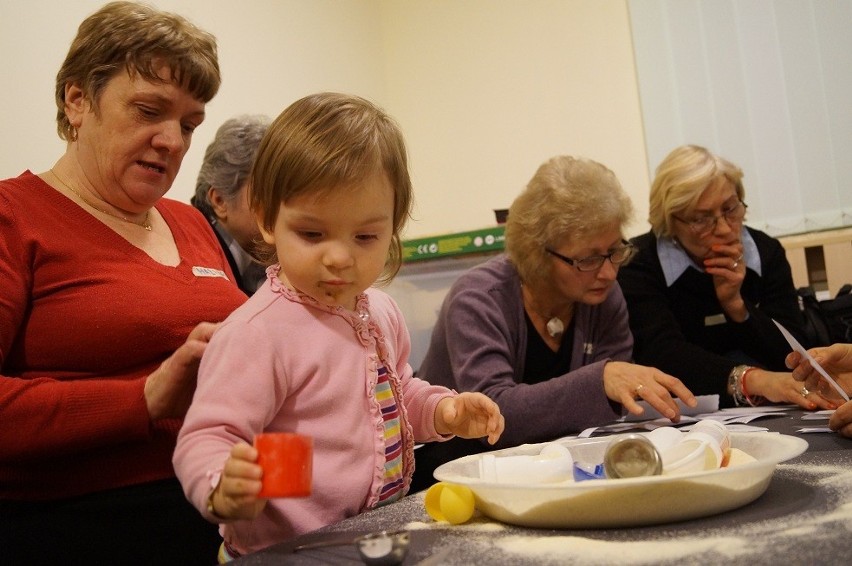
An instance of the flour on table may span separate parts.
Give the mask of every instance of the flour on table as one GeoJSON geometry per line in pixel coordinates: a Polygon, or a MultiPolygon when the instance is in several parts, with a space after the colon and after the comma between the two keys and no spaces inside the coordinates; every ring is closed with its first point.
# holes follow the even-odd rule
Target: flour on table
{"type": "Polygon", "coordinates": [[[719,558],[728,558],[748,553],[749,542],[741,538],[722,537],[700,538],[684,538],[667,541],[641,541],[615,542],[571,536],[534,537],[528,536],[510,536],[496,542],[495,546],[504,551],[542,560],[551,559],[555,562],[575,560],[585,564],[641,564],[646,562],[651,555],[655,562],[669,560],[682,560],[694,555],[702,555],[706,553],[716,553],[719,558]]]}
{"type": "Polygon", "coordinates": [[[786,473],[807,484],[827,489],[835,506],[822,512],[796,513],[745,525],[739,524],[705,530],[704,536],[681,536],[676,524],[657,532],[648,540],[629,540],[630,530],[617,530],[623,540],[602,540],[589,537],[538,534],[533,536],[510,525],[494,524],[500,526],[499,530],[488,532],[484,523],[462,530],[466,525],[449,527],[443,523],[433,523],[434,527],[446,529],[447,537],[440,546],[454,549],[444,564],[471,564],[498,551],[504,557],[494,562],[511,563],[612,565],[723,563],[731,559],[753,556],[757,559],[770,548],[781,548],[788,555],[790,564],[805,564],[810,562],[807,548],[803,548],[796,538],[806,536],[811,544],[819,544],[822,537],[829,536],[822,525],[831,522],[842,522],[852,533],[852,470],[839,466],[780,464],[786,473]]]}
{"type": "Polygon", "coordinates": [[[415,521],[407,523],[404,528],[411,530],[438,528],[450,528],[454,531],[471,531],[486,532],[507,531],[507,526],[500,523],[494,522],[480,515],[467,523],[452,526],[446,522],[427,522],[415,521]]]}

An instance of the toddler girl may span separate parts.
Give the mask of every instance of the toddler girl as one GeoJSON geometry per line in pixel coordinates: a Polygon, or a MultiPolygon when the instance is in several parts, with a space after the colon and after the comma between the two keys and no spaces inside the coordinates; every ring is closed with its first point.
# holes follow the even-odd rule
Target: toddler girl
{"type": "Polygon", "coordinates": [[[278,263],[268,268],[266,283],[222,324],[207,346],[199,371],[197,390],[178,439],[173,463],[188,498],[208,520],[222,523],[225,559],[260,549],[298,534],[316,529],[402,497],[411,482],[414,442],[487,436],[493,445],[504,428],[497,404],[480,393],[457,393],[413,377],[408,361],[411,342],[400,310],[387,294],[370,286],[377,281],[390,281],[402,263],[400,233],[410,213],[412,192],[403,137],[393,120],[367,100],[352,96],[325,93],[305,97],[288,107],[270,127],[259,148],[251,178],[250,201],[265,242],[278,263]],[[310,498],[258,499],[262,473],[252,441],[257,432],[292,431],[314,438],[313,485],[310,498]]]}

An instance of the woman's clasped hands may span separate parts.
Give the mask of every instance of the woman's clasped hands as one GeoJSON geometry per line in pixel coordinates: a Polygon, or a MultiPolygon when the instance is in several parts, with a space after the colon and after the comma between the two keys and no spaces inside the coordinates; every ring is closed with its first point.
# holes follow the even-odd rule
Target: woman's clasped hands
{"type": "Polygon", "coordinates": [[[716,295],[720,305],[730,318],[738,322],[742,322],[748,313],[740,291],[745,278],[746,272],[743,245],[738,241],[728,245],[713,245],[711,249],[712,255],[705,258],[703,263],[706,272],[712,276],[716,295]]]}

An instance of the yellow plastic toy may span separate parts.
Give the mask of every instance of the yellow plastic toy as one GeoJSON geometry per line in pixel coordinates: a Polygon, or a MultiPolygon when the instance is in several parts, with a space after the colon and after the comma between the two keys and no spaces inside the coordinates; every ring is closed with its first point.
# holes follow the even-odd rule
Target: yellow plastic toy
{"type": "Polygon", "coordinates": [[[473,516],[475,509],[475,499],[473,493],[467,486],[438,482],[428,489],[425,496],[425,504],[426,510],[430,517],[436,521],[444,521],[454,525],[465,523],[473,516]]]}

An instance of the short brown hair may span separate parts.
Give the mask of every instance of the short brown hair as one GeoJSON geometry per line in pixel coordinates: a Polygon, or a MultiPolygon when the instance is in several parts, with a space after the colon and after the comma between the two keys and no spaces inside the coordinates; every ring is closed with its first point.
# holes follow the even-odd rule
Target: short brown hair
{"type": "Polygon", "coordinates": [[[170,67],[173,81],[183,87],[197,99],[207,103],[215,96],[221,81],[215,37],[176,14],[161,11],[140,3],[121,1],[108,3],[82,22],[56,78],[57,129],[60,139],[73,141],[75,132],[65,113],[65,86],[70,83],[78,85],[92,104],[94,111],[98,112],[98,100],[105,86],[116,73],[124,69],[132,76],[138,75],[152,82],[164,82],[156,73],[157,66],[164,62],[170,67]]]}
{"type": "MultiPolygon", "coordinates": [[[[408,169],[406,148],[402,134],[396,122],[380,108],[363,98],[351,95],[325,92],[307,96],[293,103],[274,120],[260,144],[250,178],[249,189],[251,207],[267,231],[274,230],[280,205],[295,197],[312,192],[328,191],[366,179],[377,170],[384,171],[394,190],[393,235],[385,270],[378,282],[389,282],[398,272],[402,262],[402,247],[400,234],[410,216],[413,199],[413,191],[408,169]]],[[[274,258],[274,250],[266,249],[262,250],[274,258]]]]}
{"type": "Polygon", "coordinates": [[[505,229],[506,253],[518,271],[523,282],[548,278],[552,270],[552,261],[545,248],[557,248],[565,242],[594,236],[615,223],[622,229],[632,219],[633,206],[613,172],[601,164],[588,159],[557,155],[541,165],[524,190],[514,201],[510,207],[505,229]]]}

